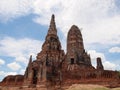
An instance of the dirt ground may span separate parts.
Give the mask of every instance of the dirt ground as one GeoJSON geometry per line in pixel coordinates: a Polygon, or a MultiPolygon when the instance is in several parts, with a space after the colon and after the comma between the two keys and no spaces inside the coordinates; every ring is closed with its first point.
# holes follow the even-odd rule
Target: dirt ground
{"type": "Polygon", "coordinates": [[[89,85],[91,84],[87,85],[85,85],[79,84],[81,85],[77,84],[75,84],[71,86],[67,89],[65,90],[120,90],[120,88],[108,88],[103,86],[97,85],[89,85]]]}
{"type": "MultiPolygon", "coordinates": [[[[102,86],[98,85],[94,85],[88,84],[89,85],[79,84],[75,84],[71,86],[70,86],[66,89],[63,90],[120,90],[120,88],[109,88],[102,86]]],[[[23,87],[23,89],[16,87],[0,87],[0,90],[47,90],[47,89],[33,88],[26,88],[24,89],[23,87]]]]}

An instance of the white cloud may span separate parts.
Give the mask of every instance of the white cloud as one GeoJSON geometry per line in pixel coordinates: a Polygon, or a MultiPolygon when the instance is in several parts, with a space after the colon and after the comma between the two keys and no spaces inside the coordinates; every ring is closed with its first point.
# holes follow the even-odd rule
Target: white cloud
{"type": "Polygon", "coordinates": [[[90,55],[92,60],[96,60],[97,57],[101,57],[102,60],[105,61],[105,57],[103,53],[97,52],[94,50],[89,50],[88,52],[90,55]]]}
{"type": "Polygon", "coordinates": [[[1,19],[4,23],[5,22],[14,18],[15,18],[26,15],[30,13],[32,8],[31,9],[32,5],[32,1],[34,0],[0,0],[0,18],[1,16],[0,21],[1,19]]]}
{"type": "Polygon", "coordinates": [[[0,65],[6,64],[4,63],[6,62],[2,59],[0,59],[0,65]]]}
{"type": "Polygon", "coordinates": [[[17,75],[17,72],[10,72],[0,71],[0,81],[5,77],[9,75],[17,75]]]}
{"type": "MultiPolygon", "coordinates": [[[[9,72],[1,71],[0,72],[0,81],[4,78],[9,75],[17,75],[18,73],[16,72],[11,72],[7,71],[9,72]]],[[[21,69],[19,73],[19,75],[20,74],[24,75],[25,69],[21,69]]]]}
{"type": "Polygon", "coordinates": [[[16,71],[20,69],[21,68],[20,64],[16,63],[17,62],[13,62],[8,64],[7,63],[7,67],[8,67],[13,70],[16,71]]]}
{"type": "Polygon", "coordinates": [[[104,53],[98,52],[97,52],[94,50],[89,50],[88,53],[90,54],[93,66],[96,67],[96,62],[97,64],[96,59],[97,57],[101,57],[102,62],[105,70],[116,70],[118,66],[118,64],[116,64],[107,60],[106,59],[104,53]]]}
{"type": "Polygon", "coordinates": [[[35,58],[37,53],[40,52],[41,48],[41,46],[42,42],[37,40],[26,38],[21,39],[17,39],[10,37],[6,37],[0,40],[1,43],[0,44],[0,56],[7,56],[11,57],[15,59],[15,61],[23,62],[24,63],[28,63],[29,59],[29,56],[32,55],[33,55],[33,58],[35,58]]]}
{"type": "Polygon", "coordinates": [[[118,65],[115,65],[115,64],[108,61],[105,61],[103,64],[104,68],[107,70],[116,70],[116,69],[118,65]]]}
{"type": "Polygon", "coordinates": [[[109,52],[112,53],[120,53],[120,47],[113,47],[109,49],[109,52]]]}
{"type": "Polygon", "coordinates": [[[84,38],[86,43],[98,43],[106,45],[110,45],[119,44],[120,40],[119,37],[120,39],[120,30],[119,32],[120,26],[120,16],[113,16],[115,17],[105,18],[106,19],[102,18],[105,20],[100,19],[102,20],[97,19],[99,20],[91,24],[87,27],[88,26],[84,26],[86,27],[84,31],[83,29],[83,33],[85,34],[83,34],[85,38],[84,38]],[[89,31],[88,29],[89,27],[89,31]]]}
{"type": "Polygon", "coordinates": [[[120,40],[120,14],[118,13],[117,12],[117,5],[115,4],[115,0],[78,0],[80,1],[74,0],[54,0],[56,1],[50,0],[46,0],[48,1],[42,0],[1,0],[0,3],[0,17],[5,20],[7,19],[8,20],[12,18],[16,18],[20,16],[26,15],[30,13],[32,13],[36,15],[36,16],[33,20],[38,23],[44,25],[48,25],[49,23],[50,17],[52,13],[55,13],[57,26],[63,33],[66,36],[67,33],[72,24],[76,24],[77,25],[81,28],[83,28],[82,32],[86,44],[91,43],[97,43],[109,45],[112,44],[119,44],[120,40]]]}
{"type": "Polygon", "coordinates": [[[20,74],[24,75],[26,69],[21,69],[20,72],[20,74]]]}
{"type": "Polygon", "coordinates": [[[115,1],[113,0],[90,0],[92,1],[86,0],[82,0],[78,1],[72,0],[63,0],[59,1],[59,0],[54,2],[51,0],[48,2],[40,0],[37,0],[34,4],[34,13],[40,16],[34,19],[34,21],[41,24],[48,25],[49,23],[50,17],[52,13],[55,13],[56,17],[57,28],[58,26],[66,36],[67,33],[72,24],[76,24],[81,28],[83,28],[82,32],[84,37],[85,43],[97,43],[109,45],[110,44],[119,44],[120,40],[120,15],[116,11],[117,6],[115,5],[115,1]],[[43,3],[42,4],[42,5],[39,4],[43,3]]]}
{"type": "Polygon", "coordinates": [[[10,72],[0,71],[0,76],[4,76],[11,75],[16,75],[18,73],[16,72],[10,72]]]}
{"type": "MultiPolygon", "coordinates": [[[[29,56],[32,55],[33,55],[34,60],[36,58],[36,54],[40,52],[41,50],[41,48],[42,42],[37,40],[31,39],[29,38],[17,39],[10,37],[5,37],[1,39],[0,40],[0,56],[6,57],[10,57],[13,58],[12,63],[7,64],[7,68],[8,67],[14,71],[16,71],[20,70],[19,72],[20,74],[24,74],[24,70],[21,68],[27,65],[25,64],[27,64],[29,60],[29,56]]],[[[16,72],[8,72],[0,71],[0,76],[15,75],[18,73],[16,72]]],[[[3,63],[5,62],[1,61],[0,60],[0,64],[1,62],[3,63]]]]}

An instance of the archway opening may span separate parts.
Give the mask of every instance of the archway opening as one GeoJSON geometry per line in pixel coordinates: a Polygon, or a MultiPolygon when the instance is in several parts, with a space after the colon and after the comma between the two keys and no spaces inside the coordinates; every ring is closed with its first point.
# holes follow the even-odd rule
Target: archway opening
{"type": "Polygon", "coordinates": [[[37,84],[37,70],[35,69],[33,69],[33,84],[37,84]]]}
{"type": "Polygon", "coordinates": [[[71,64],[74,64],[74,58],[71,58],[71,64]]]}

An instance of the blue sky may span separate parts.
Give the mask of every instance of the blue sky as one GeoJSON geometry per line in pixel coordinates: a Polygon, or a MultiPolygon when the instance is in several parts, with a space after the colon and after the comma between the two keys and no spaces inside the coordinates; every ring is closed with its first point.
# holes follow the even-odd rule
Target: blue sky
{"type": "Polygon", "coordinates": [[[45,39],[49,25],[51,16],[53,13],[55,14],[56,24],[60,41],[61,41],[62,47],[66,52],[66,39],[67,33],[70,28],[73,24],[77,25],[80,28],[83,35],[84,42],[85,48],[88,53],[90,53],[93,65],[96,66],[96,57],[101,57],[105,69],[112,70],[120,70],[120,0],[66,0],[32,0],[0,0],[0,80],[1,80],[7,75],[23,74],[28,62],[29,58],[30,55],[34,55],[33,56],[34,61],[36,56],[41,50],[41,46],[43,43],[45,39]]]}

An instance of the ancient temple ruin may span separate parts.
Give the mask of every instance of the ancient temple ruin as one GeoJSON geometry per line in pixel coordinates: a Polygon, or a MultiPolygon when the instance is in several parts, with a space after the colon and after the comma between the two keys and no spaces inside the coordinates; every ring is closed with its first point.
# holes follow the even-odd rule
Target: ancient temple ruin
{"type": "MultiPolygon", "coordinates": [[[[118,85],[120,80],[119,79],[118,72],[110,70],[104,70],[104,68],[102,64],[102,61],[100,57],[97,58],[97,64],[96,68],[92,66],[91,62],[91,58],[89,54],[86,51],[84,47],[83,38],[81,32],[81,30],[75,25],[72,26],[68,32],[67,39],[67,50],[65,55],[64,50],[62,50],[61,45],[57,32],[55,21],[55,17],[56,16],[52,15],[48,32],[46,36],[45,41],[42,46],[42,50],[37,54],[36,59],[37,60],[32,60],[32,54],[30,57],[28,65],[26,68],[25,73],[24,75],[14,75],[16,76],[10,75],[4,78],[2,82],[0,84],[2,86],[16,86],[24,88],[26,87],[28,88],[32,87],[36,88],[47,88],[56,87],[60,88],[66,86],[64,85],[79,84],[83,83],[85,84],[89,84],[87,83],[94,84],[109,85],[113,84],[118,85]]],[[[53,89],[48,89],[51,90],[53,89]]]]}

